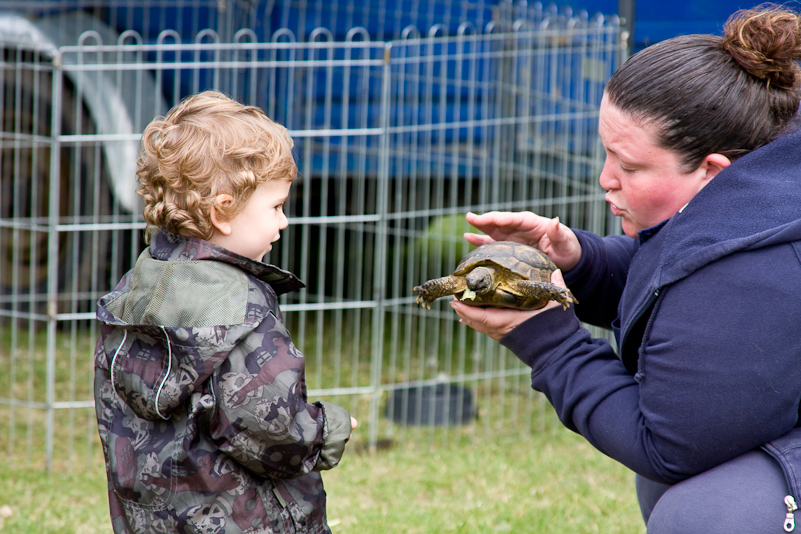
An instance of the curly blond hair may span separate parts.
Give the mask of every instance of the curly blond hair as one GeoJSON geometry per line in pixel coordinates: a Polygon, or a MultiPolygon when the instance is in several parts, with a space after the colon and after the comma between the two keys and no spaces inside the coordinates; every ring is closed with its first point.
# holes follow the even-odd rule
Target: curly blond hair
{"type": "Polygon", "coordinates": [[[159,227],[186,236],[210,239],[215,231],[209,215],[213,209],[221,220],[230,220],[240,212],[259,184],[274,179],[295,180],[297,168],[292,152],[293,142],[286,128],[272,121],[257,107],[243,105],[216,91],[207,91],[184,99],[163,118],[156,118],[143,132],[137,176],[140,186],[137,191],[144,201],[144,217],[147,224],[146,242],[159,227]],[[230,195],[234,202],[220,203],[219,195],[230,195]]]}

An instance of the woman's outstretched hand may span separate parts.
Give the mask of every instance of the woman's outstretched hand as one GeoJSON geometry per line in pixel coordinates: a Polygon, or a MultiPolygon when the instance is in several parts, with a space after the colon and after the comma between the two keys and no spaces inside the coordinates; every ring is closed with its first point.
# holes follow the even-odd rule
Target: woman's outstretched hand
{"type": "Polygon", "coordinates": [[[478,246],[494,241],[513,241],[530,245],[538,248],[549,256],[560,269],[564,271],[572,269],[579,261],[581,257],[581,246],[574,232],[564,225],[560,223],[558,217],[553,219],[540,216],[532,212],[489,212],[482,214],[468,213],[466,217],[467,222],[486,235],[471,233],[464,234],[465,239],[472,244],[478,246]]]}

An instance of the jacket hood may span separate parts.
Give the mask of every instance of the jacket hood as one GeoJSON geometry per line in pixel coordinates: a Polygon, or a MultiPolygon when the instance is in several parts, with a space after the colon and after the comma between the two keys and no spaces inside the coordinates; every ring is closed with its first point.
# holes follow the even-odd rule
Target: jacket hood
{"type": "Polygon", "coordinates": [[[172,233],[160,228],[151,238],[151,242],[148,249],[152,257],[164,261],[190,261],[213,260],[234,266],[268,284],[278,296],[305,287],[304,283],[292,273],[270,264],[251,259],[199,238],[188,237],[172,233]]]}
{"type": "Polygon", "coordinates": [[[150,247],[141,254],[134,269],[126,274],[116,289],[98,300],[97,317],[102,323],[102,348],[110,370],[112,388],[142,418],[153,420],[170,418],[177,408],[183,408],[188,397],[203,388],[206,381],[244,337],[251,333],[277,305],[277,294],[303,285],[294,275],[271,265],[251,260],[199,239],[187,238],[161,231],[155,235],[150,247]]]}
{"type": "Polygon", "coordinates": [[[711,262],[737,251],[760,248],[801,239],[801,132],[797,131],[783,136],[735,161],[720,173],[690,201],[684,209],[666,222],[659,232],[664,234],[664,242],[657,287],[675,282],[711,262]]]}

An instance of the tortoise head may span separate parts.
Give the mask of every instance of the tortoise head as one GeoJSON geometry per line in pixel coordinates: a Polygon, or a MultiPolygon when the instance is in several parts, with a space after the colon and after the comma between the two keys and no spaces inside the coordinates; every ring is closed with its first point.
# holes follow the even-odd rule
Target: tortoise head
{"type": "Polygon", "coordinates": [[[493,270],[482,266],[474,268],[471,272],[466,273],[465,278],[468,288],[480,295],[488,292],[493,289],[493,270]]]}

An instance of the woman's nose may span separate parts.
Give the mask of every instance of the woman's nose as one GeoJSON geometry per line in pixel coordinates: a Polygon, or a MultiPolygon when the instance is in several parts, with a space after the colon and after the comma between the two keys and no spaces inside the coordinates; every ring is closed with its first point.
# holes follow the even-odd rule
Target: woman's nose
{"type": "Polygon", "coordinates": [[[607,191],[619,188],[619,182],[614,176],[612,172],[610,171],[608,162],[605,162],[604,166],[602,170],[599,178],[599,182],[602,188],[607,191]]]}

